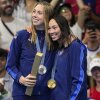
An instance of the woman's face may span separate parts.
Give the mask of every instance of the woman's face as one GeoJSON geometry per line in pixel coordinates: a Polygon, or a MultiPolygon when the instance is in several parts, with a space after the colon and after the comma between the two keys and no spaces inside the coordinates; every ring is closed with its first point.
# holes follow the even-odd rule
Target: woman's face
{"type": "Polygon", "coordinates": [[[67,8],[65,7],[61,9],[63,10],[60,11],[60,14],[66,18],[68,22],[69,21],[70,21],[72,17],[71,11],[67,8]]]}
{"type": "Polygon", "coordinates": [[[32,15],[32,21],[33,25],[37,27],[42,26],[44,26],[44,16],[45,18],[44,13],[44,9],[43,5],[39,4],[34,8],[32,15]]]}
{"type": "Polygon", "coordinates": [[[92,73],[93,78],[97,81],[100,82],[100,69],[98,70],[96,70],[93,72],[92,73]]]}
{"type": "Polygon", "coordinates": [[[61,33],[60,27],[58,26],[57,22],[53,19],[52,18],[49,22],[48,33],[52,40],[54,41],[58,41],[60,39],[61,33]]]}

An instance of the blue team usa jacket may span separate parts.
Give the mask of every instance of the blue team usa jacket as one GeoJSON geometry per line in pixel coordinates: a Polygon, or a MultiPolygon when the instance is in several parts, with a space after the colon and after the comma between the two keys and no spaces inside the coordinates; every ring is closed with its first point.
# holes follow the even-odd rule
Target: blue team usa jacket
{"type": "Polygon", "coordinates": [[[66,48],[63,50],[57,52],[59,52],[58,55],[56,68],[55,75],[55,79],[57,84],[56,88],[52,90],[51,96],[51,100],[87,100],[87,88],[86,75],[87,59],[86,61],[87,52],[86,48],[82,43],[79,39],[75,40],[66,48]]]}
{"type": "MultiPolygon", "coordinates": [[[[10,51],[8,56],[6,68],[8,72],[12,77],[14,79],[13,90],[13,96],[20,95],[24,95],[26,90],[26,87],[22,85],[19,83],[19,79],[21,75],[26,76],[29,74],[30,74],[32,67],[32,63],[33,65],[35,55],[37,51],[36,46],[35,44],[31,43],[30,39],[30,35],[32,35],[25,30],[21,30],[23,31],[19,31],[12,41],[10,48],[10,51]]],[[[47,81],[50,79],[51,75],[51,68],[52,68],[55,55],[55,52],[51,51],[53,52],[47,50],[45,59],[44,64],[47,68],[47,71],[45,75],[39,75],[38,73],[37,78],[37,82],[34,88],[32,96],[33,95],[41,95],[39,94],[43,95],[46,94],[44,95],[49,95],[51,90],[49,89],[48,89],[47,85],[47,81]]],[[[37,31],[37,36],[38,36],[41,49],[43,48],[43,44],[45,35],[44,31],[37,31]]]]}

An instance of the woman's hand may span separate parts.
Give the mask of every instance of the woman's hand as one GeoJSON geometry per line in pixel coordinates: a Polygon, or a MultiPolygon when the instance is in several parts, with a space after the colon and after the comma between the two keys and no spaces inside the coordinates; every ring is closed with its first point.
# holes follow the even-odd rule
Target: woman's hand
{"type": "Polygon", "coordinates": [[[25,77],[23,76],[20,77],[19,82],[21,84],[25,86],[34,86],[36,83],[36,76],[34,76],[30,74],[29,75],[25,77]]]}

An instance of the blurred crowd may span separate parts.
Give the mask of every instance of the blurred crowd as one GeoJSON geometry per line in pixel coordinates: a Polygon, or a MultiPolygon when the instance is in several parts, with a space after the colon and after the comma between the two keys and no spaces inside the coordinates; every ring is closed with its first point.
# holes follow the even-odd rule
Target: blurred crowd
{"type": "MultiPolygon", "coordinates": [[[[60,14],[64,16],[67,20],[71,30],[73,34],[81,40],[86,45],[87,51],[87,95],[89,100],[100,100],[100,9],[100,0],[58,0],[57,4],[53,6],[56,8],[54,12],[56,12],[53,14],[60,14]]],[[[36,2],[40,1],[38,0],[0,0],[0,100],[12,100],[11,96],[13,80],[12,79],[7,73],[5,69],[5,67],[7,55],[10,49],[10,45],[13,38],[19,30],[24,29],[28,26],[31,25],[31,15],[32,9],[36,2]]],[[[52,4],[52,0],[46,0],[44,1],[51,2],[52,4]]],[[[43,0],[39,0],[41,1],[43,0]]]]}

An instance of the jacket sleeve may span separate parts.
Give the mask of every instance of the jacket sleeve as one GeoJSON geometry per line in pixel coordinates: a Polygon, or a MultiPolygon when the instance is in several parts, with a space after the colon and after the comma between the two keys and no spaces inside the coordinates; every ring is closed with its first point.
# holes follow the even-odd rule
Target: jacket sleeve
{"type": "Polygon", "coordinates": [[[22,39],[22,37],[23,36],[19,35],[19,33],[13,38],[12,42],[10,46],[10,50],[7,58],[6,69],[7,71],[16,82],[19,82],[19,79],[22,74],[20,71],[18,66],[20,61],[21,49],[22,41],[21,43],[22,39]]]}
{"type": "Polygon", "coordinates": [[[72,78],[72,84],[71,93],[70,100],[76,100],[78,97],[83,87],[84,81],[86,81],[86,66],[87,62],[86,64],[87,59],[86,61],[87,52],[86,54],[87,51],[85,47],[86,46],[80,45],[77,46],[77,44],[75,48],[75,45],[73,50],[75,51],[72,53],[72,59],[71,57],[72,61],[71,59],[72,63],[72,68],[71,72],[72,78]]]}

